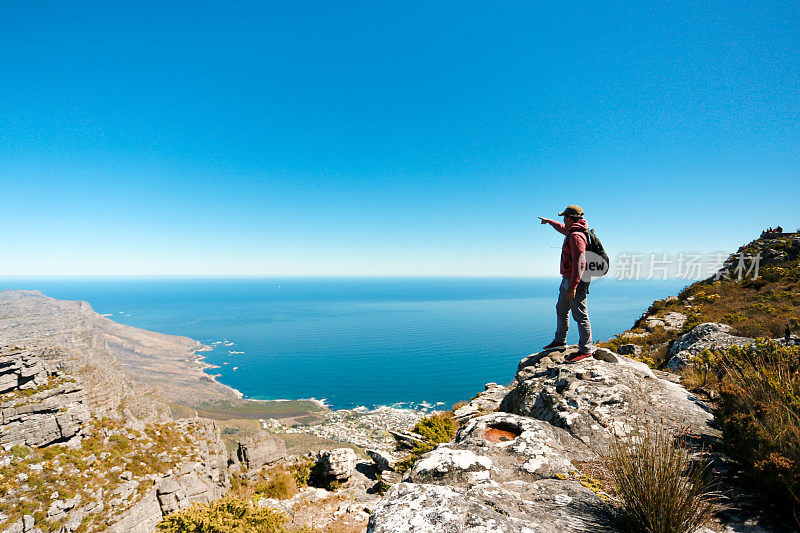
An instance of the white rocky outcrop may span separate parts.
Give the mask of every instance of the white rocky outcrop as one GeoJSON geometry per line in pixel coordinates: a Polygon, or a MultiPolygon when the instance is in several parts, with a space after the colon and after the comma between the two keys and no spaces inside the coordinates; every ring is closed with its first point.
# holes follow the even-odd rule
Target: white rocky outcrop
{"type": "Polygon", "coordinates": [[[352,475],[355,470],[357,459],[355,452],[350,448],[339,448],[320,452],[317,462],[317,466],[320,476],[323,480],[341,482],[347,481],[352,475]]]}
{"type": "Polygon", "coordinates": [[[699,324],[673,342],[668,352],[668,360],[667,367],[674,371],[678,370],[689,363],[692,357],[696,356],[706,349],[725,349],[735,345],[742,346],[752,344],[754,339],[746,337],[735,336],[730,333],[733,328],[728,325],[714,322],[699,324]]]}
{"type": "Polygon", "coordinates": [[[575,482],[555,479],[546,479],[533,484],[512,482],[500,483],[489,481],[464,489],[432,484],[402,483],[392,486],[370,517],[367,533],[397,533],[401,532],[428,533],[456,532],[465,533],[529,533],[577,531],[597,531],[603,529],[603,501],[590,490],[575,482]]]}
{"type": "Polygon", "coordinates": [[[479,415],[496,411],[505,397],[509,392],[509,388],[495,383],[491,382],[485,384],[485,390],[480,393],[467,404],[459,408],[454,411],[454,418],[460,422],[479,415]]]}
{"type": "Polygon", "coordinates": [[[614,436],[633,436],[644,424],[655,423],[687,428],[692,433],[716,435],[717,431],[711,426],[712,414],[702,403],[677,384],[661,378],[644,364],[604,349],[598,349],[593,356],[571,365],[565,360],[578,349],[572,347],[561,350],[537,353],[523,359],[508,393],[504,396],[500,411],[469,419],[452,442],[441,445],[419,458],[400,483],[392,485],[371,516],[368,531],[372,533],[407,532],[549,532],[610,530],[612,526],[610,509],[597,494],[580,483],[577,462],[595,462],[614,436]]]}
{"type": "Polygon", "coordinates": [[[665,330],[670,331],[676,331],[680,330],[687,320],[687,316],[682,313],[673,311],[665,314],[664,316],[654,316],[656,315],[648,316],[645,320],[645,325],[648,330],[652,330],[657,327],[661,327],[665,330]]]}
{"type": "Polygon", "coordinates": [[[284,440],[271,437],[264,432],[253,437],[246,438],[238,442],[236,454],[233,458],[235,462],[239,462],[246,473],[253,473],[261,468],[278,462],[286,458],[286,450],[284,440]]]}
{"type": "Polygon", "coordinates": [[[677,384],[657,377],[647,365],[617,354],[612,354],[619,362],[611,363],[591,357],[575,364],[562,364],[557,362],[567,357],[575,348],[559,352],[542,352],[523,359],[515,379],[516,386],[503,405],[501,409],[542,420],[567,430],[570,434],[596,449],[600,450],[615,436],[627,436],[636,431],[636,427],[652,423],[671,425],[675,427],[689,427],[694,434],[716,434],[711,425],[713,416],[709,409],[693,395],[677,384]]]}

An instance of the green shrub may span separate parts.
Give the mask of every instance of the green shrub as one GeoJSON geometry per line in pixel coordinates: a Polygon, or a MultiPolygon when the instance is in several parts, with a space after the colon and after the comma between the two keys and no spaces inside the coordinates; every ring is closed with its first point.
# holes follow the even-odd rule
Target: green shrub
{"type": "Polygon", "coordinates": [[[703,320],[698,313],[688,313],[687,318],[680,330],[678,335],[683,335],[687,333],[691,330],[698,325],[703,322],[703,320]]]}
{"type": "Polygon", "coordinates": [[[790,506],[794,511],[796,520],[800,513],[800,347],[781,345],[773,341],[759,340],[755,346],[730,348],[721,362],[725,374],[719,389],[720,395],[717,417],[722,426],[724,442],[731,452],[748,466],[763,492],[773,501],[781,502],[784,508],[790,506]]]}
{"type": "Polygon", "coordinates": [[[418,433],[434,444],[449,442],[456,434],[457,427],[451,413],[440,413],[422,419],[414,426],[414,432],[418,433]]]}
{"type": "Polygon", "coordinates": [[[257,508],[250,502],[229,498],[224,498],[215,501],[210,504],[202,504],[196,503],[187,509],[168,516],[157,525],[157,530],[170,533],[282,533],[286,530],[282,526],[288,521],[287,517],[281,513],[265,508],[257,508]]]}
{"type": "Polygon", "coordinates": [[[412,430],[425,438],[425,442],[417,445],[411,451],[408,457],[396,465],[398,471],[403,472],[409,469],[420,456],[429,451],[439,444],[451,441],[455,436],[457,429],[457,424],[452,416],[452,412],[446,412],[429,416],[420,420],[412,430]]]}
{"type": "Polygon", "coordinates": [[[308,485],[312,469],[315,464],[315,462],[311,460],[306,460],[289,466],[289,471],[293,477],[298,487],[302,487],[308,485]]]}
{"type": "Polygon", "coordinates": [[[662,427],[648,427],[641,432],[638,441],[615,439],[604,459],[618,499],[620,524],[624,531],[659,533],[688,533],[702,526],[710,517],[715,496],[702,466],[692,461],[688,450],[677,442],[672,433],[662,427]]]}

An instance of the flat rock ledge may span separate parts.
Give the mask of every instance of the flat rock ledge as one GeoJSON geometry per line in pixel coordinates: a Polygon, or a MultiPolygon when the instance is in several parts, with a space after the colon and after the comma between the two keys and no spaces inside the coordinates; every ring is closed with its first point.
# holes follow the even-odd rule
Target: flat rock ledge
{"type": "Polygon", "coordinates": [[[391,487],[371,516],[367,532],[529,532],[552,531],[595,531],[608,517],[607,507],[597,495],[574,479],[575,468],[571,460],[595,458],[594,452],[567,432],[546,422],[508,413],[497,412],[471,419],[458,433],[453,442],[441,445],[421,457],[406,474],[402,482],[391,487]]]}
{"type": "Polygon", "coordinates": [[[40,447],[59,442],[79,443],[82,430],[90,416],[85,397],[83,387],[74,382],[69,376],[61,375],[49,368],[36,350],[10,347],[0,347],[0,445],[7,449],[15,445],[24,445],[40,447]]]}
{"type": "Polygon", "coordinates": [[[494,533],[498,532],[521,533],[580,531],[598,531],[604,528],[604,504],[592,491],[573,481],[548,479],[532,484],[521,482],[500,483],[487,481],[465,490],[441,485],[402,483],[392,486],[370,517],[367,533],[494,533]]]}

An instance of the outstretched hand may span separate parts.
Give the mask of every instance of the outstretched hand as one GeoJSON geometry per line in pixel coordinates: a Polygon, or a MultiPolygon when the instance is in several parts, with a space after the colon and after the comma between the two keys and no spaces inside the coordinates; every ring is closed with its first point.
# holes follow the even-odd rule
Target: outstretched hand
{"type": "Polygon", "coordinates": [[[541,219],[541,224],[546,224],[550,221],[548,219],[541,217],[537,217],[541,219]]]}

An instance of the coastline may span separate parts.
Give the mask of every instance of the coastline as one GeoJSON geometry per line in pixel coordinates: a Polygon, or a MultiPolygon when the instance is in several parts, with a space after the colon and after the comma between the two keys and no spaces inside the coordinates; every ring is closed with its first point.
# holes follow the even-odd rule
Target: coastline
{"type": "Polygon", "coordinates": [[[208,369],[222,368],[218,365],[214,365],[205,361],[205,356],[199,352],[205,352],[212,351],[213,348],[194,339],[192,339],[199,347],[193,352],[194,358],[192,361],[203,374],[207,376],[216,384],[229,390],[235,394],[239,400],[243,400],[244,396],[242,392],[235,388],[219,381],[218,378],[222,376],[222,374],[212,374],[205,371],[208,369]]]}
{"type": "Polygon", "coordinates": [[[164,334],[117,323],[92,311],[95,315],[96,324],[105,339],[109,349],[130,377],[154,387],[167,401],[191,406],[210,401],[223,400],[241,400],[243,396],[241,392],[217,380],[218,376],[205,371],[214,366],[205,361],[202,351],[207,351],[202,343],[188,337],[164,334]]]}
{"type": "Polygon", "coordinates": [[[221,366],[208,363],[205,359],[205,355],[200,352],[206,352],[213,351],[213,347],[202,343],[194,339],[190,339],[198,344],[198,348],[193,352],[194,356],[193,362],[201,372],[215,383],[231,391],[236,394],[238,399],[247,402],[260,402],[264,403],[275,402],[310,402],[316,405],[322,410],[330,410],[330,404],[326,403],[326,399],[313,397],[307,398],[287,399],[283,398],[277,399],[270,399],[248,398],[239,390],[218,380],[223,374],[213,374],[205,371],[209,369],[221,368],[221,366]]]}

